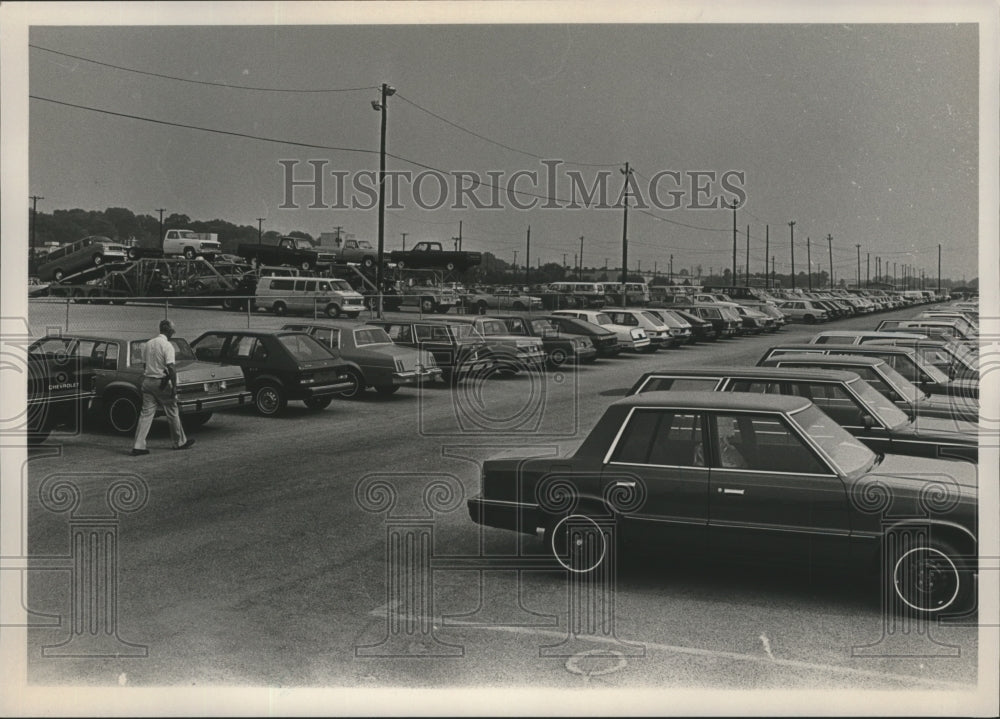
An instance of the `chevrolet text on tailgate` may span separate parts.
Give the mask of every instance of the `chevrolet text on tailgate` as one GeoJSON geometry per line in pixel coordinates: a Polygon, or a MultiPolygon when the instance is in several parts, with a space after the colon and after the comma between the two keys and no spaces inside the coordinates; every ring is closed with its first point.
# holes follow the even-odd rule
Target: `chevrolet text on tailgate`
{"type": "Polygon", "coordinates": [[[613,403],[572,456],[556,458],[500,458],[483,462],[480,495],[467,501],[471,520],[487,526],[539,535],[561,566],[582,574],[593,570],[614,552],[623,555],[633,547],[666,544],[675,552],[705,551],[730,561],[829,564],[862,570],[876,566],[892,606],[940,616],[968,609],[975,597],[978,492],[975,466],[970,463],[875,454],[804,397],[742,393],[671,391],[638,394],[613,403]],[[891,498],[886,513],[873,508],[873,496],[891,498]],[[948,502],[926,502],[927,495],[943,495],[948,502]]]}

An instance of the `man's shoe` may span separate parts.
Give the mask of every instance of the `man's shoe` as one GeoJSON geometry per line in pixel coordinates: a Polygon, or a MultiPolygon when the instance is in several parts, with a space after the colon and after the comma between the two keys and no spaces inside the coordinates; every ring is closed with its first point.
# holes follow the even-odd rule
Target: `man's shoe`
{"type": "Polygon", "coordinates": [[[141,449],[133,448],[131,452],[131,456],[138,456],[149,455],[150,451],[147,449],[141,449]]]}
{"type": "Polygon", "coordinates": [[[195,443],[195,438],[189,438],[185,443],[177,448],[179,450],[185,450],[191,448],[195,443]]]}

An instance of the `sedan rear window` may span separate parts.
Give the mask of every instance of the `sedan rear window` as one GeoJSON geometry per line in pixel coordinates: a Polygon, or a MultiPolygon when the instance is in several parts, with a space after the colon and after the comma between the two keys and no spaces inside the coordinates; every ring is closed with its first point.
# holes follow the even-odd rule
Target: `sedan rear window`
{"type": "Polygon", "coordinates": [[[364,329],[358,329],[354,331],[355,344],[358,346],[381,344],[392,344],[390,337],[380,328],[366,328],[364,329]]]}

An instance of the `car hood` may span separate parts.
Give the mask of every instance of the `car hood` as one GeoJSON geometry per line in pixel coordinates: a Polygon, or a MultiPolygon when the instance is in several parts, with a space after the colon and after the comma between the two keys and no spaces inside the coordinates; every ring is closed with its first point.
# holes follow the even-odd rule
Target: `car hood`
{"type": "Polygon", "coordinates": [[[237,365],[223,365],[195,360],[181,360],[176,363],[176,370],[179,383],[202,382],[230,379],[243,379],[242,369],[237,365]]]}
{"type": "Polygon", "coordinates": [[[891,487],[896,487],[919,491],[921,487],[933,483],[960,487],[963,494],[976,493],[978,488],[978,467],[970,462],[937,459],[891,454],[886,454],[882,462],[875,467],[860,481],[865,483],[880,480],[891,487]]]}

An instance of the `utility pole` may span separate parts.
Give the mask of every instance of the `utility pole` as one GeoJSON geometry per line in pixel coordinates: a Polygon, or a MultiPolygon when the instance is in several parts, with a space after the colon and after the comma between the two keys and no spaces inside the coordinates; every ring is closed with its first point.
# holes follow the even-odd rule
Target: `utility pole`
{"type": "Polygon", "coordinates": [[[861,276],[860,269],[860,244],[856,244],[857,252],[857,287],[860,288],[861,284],[860,280],[861,276]]]}
{"type": "Polygon", "coordinates": [[[764,273],[764,280],[766,289],[770,287],[768,276],[769,278],[768,268],[769,246],[769,225],[766,225],[765,236],[765,254],[764,258],[765,262],[764,273]]]}
{"type": "Polygon", "coordinates": [[[343,228],[343,226],[335,226],[336,238],[336,244],[339,246],[341,239],[341,231],[343,228]]]}
{"type": "Polygon", "coordinates": [[[527,229],[526,240],[526,259],[525,282],[526,285],[529,284],[530,268],[530,247],[531,229],[529,224],[527,229]]]}
{"type": "Polygon", "coordinates": [[[403,232],[401,233],[400,233],[402,237],[402,250],[405,251],[405,246],[406,236],[410,233],[403,232]]]}
{"type": "Polygon", "coordinates": [[[259,217],[255,219],[259,220],[258,221],[258,245],[260,246],[262,243],[262,223],[267,218],[259,217]]]}
{"type": "Polygon", "coordinates": [[[808,290],[812,291],[811,279],[812,279],[811,251],[810,246],[810,237],[807,236],[807,259],[808,271],[807,275],[808,281],[808,290]]]}
{"type": "Polygon", "coordinates": [[[32,216],[30,237],[29,260],[29,274],[34,274],[34,270],[36,257],[36,230],[37,208],[37,202],[46,198],[33,195],[28,198],[32,200],[32,216]]]}
{"type": "Polygon", "coordinates": [[[939,296],[941,293],[941,244],[938,245],[938,273],[937,292],[939,296]]]}
{"type": "Polygon", "coordinates": [[[746,254],[745,277],[745,286],[749,287],[749,278],[750,256],[750,226],[748,223],[747,227],[746,238],[746,254]]]}
{"type": "Polygon", "coordinates": [[[372,101],[372,108],[381,113],[380,140],[379,189],[378,218],[378,235],[376,273],[377,300],[376,309],[376,317],[380,319],[383,315],[382,305],[384,288],[383,283],[384,260],[385,256],[384,248],[385,184],[387,113],[387,98],[397,91],[386,83],[382,83],[380,89],[380,101],[372,101]]]}
{"type": "Polygon", "coordinates": [[[562,263],[564,271],[564,275],[565,277],[566,267],[566,253],[563,253],[563,259],[562,263]]]}
{"type": "Polygon", "coordinates": [[[893,262],[892,284],[895,291],[896,287],[896,280],[897,270],[896,272],[897,263],[893,262]]]}
{"type": "Polygon", "coordinates": [[[463,221],[460,221],[459,233],[457,237],[453,237],[452,239],[455,244],[455,251],[461,251],[462,243],[463,221]]]}
{"type": "Polygon", "coordinates": [[[832,252],[832,235],[828,234],[827,236],[829,252],[830,276],[830,288],[833,289],[834,285],[833,267],[832,252]]]}
{"type": "Polygon", "coordinates": [[[728,207],[733,211],[733,225],[732,264],[732,273],[731,280],[734,287],[736,283],[736,264],[737,242],[736,212],[739,202],[734,200],[728,207]]]}
{"type": "Polygon", "coordinates": [[[870,264],[871,256],[869,251],[866,255],[866,282],[865,284],[866,288],[870,286],[871,275],[870,272],[871,271],[870,264]]]}
{"type": "Polygon", "coordinates": [[[583,277],[582,273],[583,271],[583,252],[584,236],[580,236],[579,240],[580,240],[579,266],[579,277],[582,281],[583,277]]]}
{"type": "Polygon", "coordinates": [[[518,268],[517,261],[517,256],[518,252],[516,249],[513,251],[514,257],[513,267],[514,277],[516,281],[517,270],[518,268]]]}
{"type": "Polygon", "coordinates": [[[771,258],[771,286],[774,287],[775,281],[775,258],[773,255],[771,258]]]}
{"type": "Polygon", "coordinates": [[[796,222],[791,220],[788,224],[790,228],[791,263],[791,289],[795,289],[795,275],[794,252],[794,227],[796,222]]]}
{"type": "Polygon", "coordinates": [[[621,306],[626,307],[626,294],[628,249],[627,230],[628,218],[629,196],[628,190],[631,171],[629,163],[626,163],[624,170],[620,170],[625,177],[623,189],[623,201],[624,207],[623,218],[622,247],[621,306]]]}
{"type": "Polygon", "coordinates": [[[671,254],[669,260],[669,271],[670,275],[671,283],[673,282],[674,271],[673,270],[673,254],[671,254]]]}
{"type": "Polygon", "coordinates": [[[159,214],[159,235],[158,242],[162,250],[163,242],[163,213],[167,210],[164,208],[159,208],[156,210],[159,214]]]}

